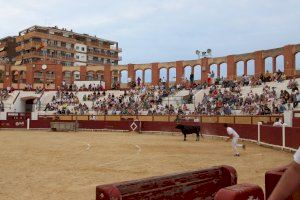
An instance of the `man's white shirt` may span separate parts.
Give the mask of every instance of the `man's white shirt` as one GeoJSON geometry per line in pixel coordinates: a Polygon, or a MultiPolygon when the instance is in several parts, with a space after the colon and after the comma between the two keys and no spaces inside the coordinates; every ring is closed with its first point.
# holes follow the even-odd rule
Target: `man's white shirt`
{"type": "Polygon", "coordinates": [[[227,127],[227,131],[228,135],[232,135],[233,138],[239,138],[239,136],[237,132],[232,128],[231,127],[227,127]]]}
{"type": "Polygon", "coordinates": [[[274,122],[273,125],[275,127],[282,127],[282,123],[278,121],[276,122],[274,122]]]}

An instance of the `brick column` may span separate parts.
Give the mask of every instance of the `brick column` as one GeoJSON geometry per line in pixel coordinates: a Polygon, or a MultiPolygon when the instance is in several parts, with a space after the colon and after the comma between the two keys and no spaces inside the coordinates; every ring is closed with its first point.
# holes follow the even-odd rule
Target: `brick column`
{"type": "Polygon", "coordinates": [[[152,85],[154,85],[154,86],[159,84],[159,76],[158,63],[153,63],[151,64],[152,74],[152,85]]]}
{"type": "Polygon", "coordinates": [[[294,46],[292,45],[286,45],[288,46],[284,46],[284,73],[288,76],[294,76],[295,74],[296,69],[295,64],[295,57],[294,50],[293,52],[294,46]]]}
{"type": "Polygon", "coordinates": [[[247,64],[247,62],[244,62],[244,73],[242,73],[248,75],[247,64]]]}
{"type": "Polygon", "coordinates": [[[176,61],[175,67],[176,69],[176,84],[178,84],[182,83],[182,78],[184,74],[183,63],[182,61],[176,61]]]}
{"type": "Polygon", "coordinates": [[[273,73],[276,72],[276,57],[272,57],[272,71],[273,73]]]}
{"type": "Polygon", "coordinates": [[[217,77],[220,78],[220,64],[217,64],[217,77]]]}
{"type": "Polygon", "coordinates": [[[209,71],[210,73],[210,68],[208,64],[208,58],[202,58],[201,61],[201,82],[207,82],[208,76],[209,71]]]}
{"type": "Polygon", "coordinates": [[[236,68],[234,60],[234,56],[232,55],[228,56],[227,57],[227,78],[231,80],[235,79],[236,77],[236,68]]]}
{"type": "Polygon", "coordinates": [[[86,72],[87,74],[86,66],[80,66],[80,81],[86,81],[86,74],[87,76],[86,72]]]}
{"type": "Polygon", "coordinates": [[[105,88],[106,90],[111,89],[112,75],[111,70],[111,66],[109,65],[105,65],[104,68],[104,76],[105,88]]]}
{"type": "Polygon", "coordinates": [[[4,74],[3,88],[5,89],[9,86],[11,86],[11,81],[12,77],[11,70],[11,66],[9,65],[5,65],[4,74]]]}
{"type": "Polygon", "coordinates": [[[169,75],[169,68],[165,68],[167,69],[167,73],[166,77],[167,75],[166,80],[166,85],[169,86],[170,85],[169,80],[170,80],[169,75]]]}
{"type": "MultiPolygon", "coordinates": [[[[54,71],[55,75],[55,88],[56,88],[61,85],[63,79],[62,74],[62,65],[57,65],[59,66],[54,66],[55,68],[51,71],[54,71]]],[[[70,73],[72,73],[71,76],[72,78],[73,76],[73,72],[70,73]]],[[[74,83],[74,79],[70,81],[72,81],[72,83],[74,83]]]]}
{"type": "Polygon", "coordinates": [[[128,71],[128,77],[131,78],[132,81],[135,81],[135,74],[134,65],[133,64],[129,64],[127,65],[128,71]]]}
{"type": "Polygon", "coordinates": [[[26,83],[29,84],[33,85],[34,79],[33,81],[34,77],[34,74],[33,65],[28,64],[27,66],[26,64],[26,83]]]}
{"type": "Polygon", "coordinates": [[[255,71],[254,75],[257,76],[261,75],[259,74],[264,74],[265,72],[265,65],[264,60],[262,56],[262,51],[256,51],[255,54],[255,71]]]}

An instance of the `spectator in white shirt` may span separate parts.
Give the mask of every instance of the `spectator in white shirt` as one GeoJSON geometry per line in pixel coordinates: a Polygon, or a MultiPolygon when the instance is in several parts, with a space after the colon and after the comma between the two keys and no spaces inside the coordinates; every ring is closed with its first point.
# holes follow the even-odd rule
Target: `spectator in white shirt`
{"type": "Polygon", "coordinates": [[[294,155],[294,161],[290,164],[285,172],[282,176],[280,180],[277,184],[271,195],[268,200],[282,200],[286,199],[296,191],[300,188],[300,147],[294,155]]]}
{"type": "Polygon", "coordinates": [[[238,144],[239,135],[238,134],[234,129],[228,126],[228,124],[224,124],[224,126],[226,129],[229,136],[230,137],[225,140],[228,141],[231,139],[232,139],[232,147],[234,151],[234,156],[240,156],[239,151],[238,153],[237,147],[243,147],[241,148],[245,149],[245,145],[243,144],[238,144]]]}
{"type": "Polygon", "coordinates": [[[274,127],[282,127],[283,123],[282,125],[281,119],[277,118],[276,118],[274,123],[273,124],[274,127]]]}

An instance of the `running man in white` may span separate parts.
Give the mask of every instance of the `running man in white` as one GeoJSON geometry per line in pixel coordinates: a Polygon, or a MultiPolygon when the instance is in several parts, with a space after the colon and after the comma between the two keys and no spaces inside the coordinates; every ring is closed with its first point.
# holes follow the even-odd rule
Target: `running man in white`
{"type": "Polygon", "coordinates": [[[239,138],[239,136],[237,132],[232,128],[227,125],[229,124],[224,124],[224,126],[226,129],[229,136],[230,137],[225,140],[228,141],[231,139],[232,139],[232,147],[234,151],[234,156],[240,156],[239,151],[238,153],[237,147],[243,147],[241,148],[245,149],[245,145],[243,144],[239,144],[237,143],[239,138]]]}

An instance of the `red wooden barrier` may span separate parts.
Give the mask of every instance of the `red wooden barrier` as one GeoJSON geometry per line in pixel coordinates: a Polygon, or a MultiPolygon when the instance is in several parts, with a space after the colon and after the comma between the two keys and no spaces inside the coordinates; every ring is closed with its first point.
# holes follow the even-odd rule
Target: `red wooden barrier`
{"type": "Polygon", "coordinates": [[[267,143],[270,144],[282,146],[282,127],[265,126],[261,126],[261,142],[267,143]]]}
{"type": "Polygon", "coordinates": [[[222,188],[236,184],[237,180],[237,175],[235,169],[229,166],[221,166],[217,167],[214,167],[207,169],[175,174],[149,178],[132,181],[96,186],[96,200],[130,200],[149,199],[156,200],[167,199],[178,200],[187,199],[191,200],[196,199],[213,199],[217,191],[222,188]]]}
{"type": "Polygon", "coordinates": [[[286,146],[292,148],[297,149],[299,148],[300,140],[300,128],[298,127],[288,127],[284,128],[286,129],[286,135],[285,133],[286,139],[286,146]]]}
{"type": "MultiPolygon", "coordinates": [[[[285,171],[287,167],[288,166],[283,166],[285,167],[282,167],[270,170],[265,173],[265,187],[266,199],[270,196],[273,190],[277,184],[281,177],[285,171]]],[[[296,193],[292,196],[287,199],[288,200],[300,200],[300,187],[297,193],[296,193]]]]}
{"type": "Polygon", "coordinates": [[[239,185],[235,185],[220,189],[217,193],[215,197],[215,200],[254,200],[264,200],[264,194],[262,188],[259,187],[259,186],[251,184],[237,184],[239,185]]]}

